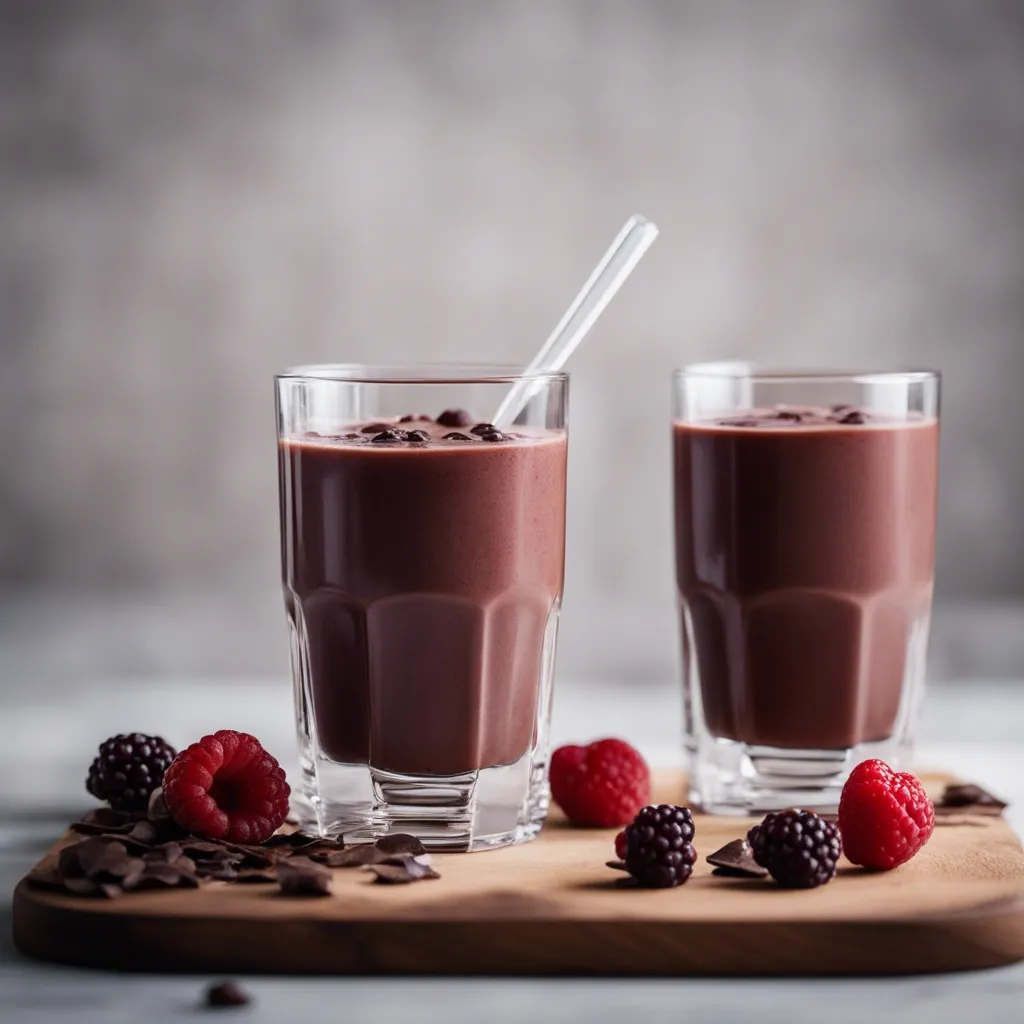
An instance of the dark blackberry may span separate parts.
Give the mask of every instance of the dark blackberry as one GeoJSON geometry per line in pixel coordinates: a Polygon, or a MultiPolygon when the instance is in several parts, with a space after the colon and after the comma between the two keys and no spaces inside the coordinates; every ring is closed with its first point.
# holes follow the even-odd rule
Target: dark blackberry
{"type": "Polygon", "coordinates": [[[767,815],[761,824],[753,827],[748,833],[748,838],[755,861],[767,870],[780,885],[789,888],[812,888],[825,884],[835,876],[837,863],[842,850],[841,838],[837,826],[808,811],[791,809],[767,815]]]}
{"type": "Polygon", "coordinates": [[[632,824],[625,829],[626,841],[625,863],[628,871],[641,886],[652,888],[667,888],[680,885],[690,877],[697,854],[692,843],[695,831],[691,812],[686,808],[663,804],[644,807],[637,814],[632,824]]]}
{"type": "Polygon", "coordinates": [[[112,808],[125,811],[146,810],[151,792],[161,786],[164,773],[176,755],[175,750],[161,738],[138,733],[126,735],[120,734],[106,740],[100,747],[98,755],[91,764],[86,784],[87,790],[98,799],[107,801],[112,808]]]}

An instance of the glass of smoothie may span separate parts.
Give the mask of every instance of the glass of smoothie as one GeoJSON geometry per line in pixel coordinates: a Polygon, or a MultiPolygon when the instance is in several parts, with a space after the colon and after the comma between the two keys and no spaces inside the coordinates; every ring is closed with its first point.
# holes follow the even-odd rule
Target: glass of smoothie
{"type": "Polygon", "coordinates": [[[568,377],[563,373],[531,374],[493,367],[317,365],[291,369],[276,377],[282,565],[301,763],[299,805],[304,831],[360,843],[398,832],[416,834],[428,848],[458,851],[496,847],[535,837],[548,808],[549,719],[564,562],[568,377]],[[522,406],[513,424],[497,428],[488,421],[513,387],[522,406]]]}
{"type": "Polygon", "coordinates": [[[849,770],[864,758],[879,757],[897,768],[909,760],[923,687],[933,585],[939,426],[939,376],[930,372],[856,373],[774,373],[743,363],[708,363],[675,372],[673,440],[676,564],[682,647],[685,735],[690,761],[690,798],[709,812],[751,814],[793,806],[833,811],[849,770]]]}

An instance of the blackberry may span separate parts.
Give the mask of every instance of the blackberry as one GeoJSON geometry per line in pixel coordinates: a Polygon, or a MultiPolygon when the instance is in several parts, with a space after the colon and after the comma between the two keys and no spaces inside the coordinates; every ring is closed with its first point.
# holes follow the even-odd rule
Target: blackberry
{"type": "Polygon", "coordinates": [[[686,808],[663,804],[647,806],[641,809],[632,823],[625,829],[626,845],[625,863],[628,871],[640,885],[649,888],[667,888],[680,885],[690,877],[697,854],[692,843],[695,831],[691,812],[686,808]]]}
{"type": "Polygon", "coordinates": [[[86,784],[87,790],[98,799],[107,801],[112,808],[123,811],[146,810],[151,792],[161,786],[164,773],[176,755],[175,750],[161,738],[138,733],[120,734],[108,739],[100,746],[98,755],[91,764],[86,784]]]}
{"type": "Polygon", "coordinates": [[[791,809],[767,815],[761,824],[749,829],[748,838],[754,859],[781,885],[788,888],[811,888],[826,884],[835,876],[838,859],[842,851],[841,839],[837,826],[808,811],[791,809]]]}

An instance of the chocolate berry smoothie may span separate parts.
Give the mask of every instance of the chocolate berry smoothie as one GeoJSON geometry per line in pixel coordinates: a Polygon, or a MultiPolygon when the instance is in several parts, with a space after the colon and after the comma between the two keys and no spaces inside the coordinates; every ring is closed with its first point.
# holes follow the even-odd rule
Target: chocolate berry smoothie
{"type": "Polygon", "coordinates": [[[889,420],[846,406],[831,408],[775,408],[704,422],[674,424],[675,507],[677,574],[685,656],[696,659],[707,729],[717,738],[786,749],[837,749],[890,737],[896,722],[912,638],[927,628],[932,589],[939,423],[931,418],[889,420]]]}
{"type": "Polygon", "coordinates": [[[560,601],[563,579],[566,466],[565,432],[525,429],[506,434],[455,410],[437,418],[413,417],[355,425],[334,436],[309,435],[280,441],[282,556],[286,603],[295,628],[305,633],[315,735],[324,755],[337,763],[366,765],[395,774],[446,776],[517,762],[531,748],[538,719],[539,683],[549,619],[560,601]]]}

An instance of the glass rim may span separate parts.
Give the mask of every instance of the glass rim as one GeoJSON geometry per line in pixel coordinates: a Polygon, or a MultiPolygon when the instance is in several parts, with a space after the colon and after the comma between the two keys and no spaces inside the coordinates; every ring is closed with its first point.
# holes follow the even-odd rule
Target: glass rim
{"type": "Polygon", "coordinates": [[[531,371],[508,364],[464,363],[421,363],[399,364],[323,363],[292,366],[275,375],[275,380],[316,383],[415,384],[451,385],[464,384],[512,384],[525,381],[538,382],[566,382],[569,374],[562,371],[531,371]]]}
{"type": "Polygon", "coordinates": [[[941,380],[940,371],[927,369],[911,370],[847,370],[835,368],[806,369],[788,368],[771,368],[760,364],[741,361],[716,361],[691,364],[673,371],[673,380],[695,379],[700,380],[747,380],[774,383],[802,383],[907,384],[941,380]]]}

